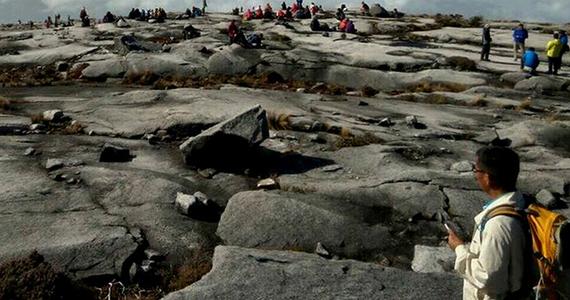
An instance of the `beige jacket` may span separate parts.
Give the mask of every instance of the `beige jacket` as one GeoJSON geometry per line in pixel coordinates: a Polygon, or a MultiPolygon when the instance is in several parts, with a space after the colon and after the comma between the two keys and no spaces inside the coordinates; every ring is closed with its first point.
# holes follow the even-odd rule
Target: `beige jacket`
{"type": "Polygon", "coordinates": [[[524,263],[525,235],[520,221],[514,218],[506,216],[498,216],[488,220],[481,232],[481,224],[484,218],[494,207],[505,204],[517,205],[517,203],[522,204],[523,198],[520,192],[504,194],[495,200],[479,214],[474,218],[476,226],[471,243],[467,245],[460,245],[455,250],[456,255],[455,270],[464,278],[463,299],[482,299],[486,300],[495,299],[504,299],[509,292],[520,290],[523,275],[524,263]]]}

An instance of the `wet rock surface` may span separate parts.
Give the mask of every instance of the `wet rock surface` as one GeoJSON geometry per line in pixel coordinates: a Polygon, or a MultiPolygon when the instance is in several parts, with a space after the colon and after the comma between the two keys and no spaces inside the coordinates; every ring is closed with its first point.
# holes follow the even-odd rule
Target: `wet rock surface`
{"type": "MultiPolygon", "coordinates": [[[[165,299],[240,298],[297,298],[302,290],[308,298],[334,298],[439,299],[444,295],[459,299],[462,280],[450,272],[450,254],[440,247],[447,236],[442,221],[452,223],[466,240],[472,234],[473,218],[489,198],[479,188],[472,173],[476,150],[485,144],[513,146],[522,158],[519,188],[567,216],[570,196],[570,122],[568,55],[558,76],[544,74],[544,63],[535,77],[520,72],[511,55],[511,30],[502,27],[494,29],[492,61],[479,61],[480,28],[444,28],[429,17],[381,19],[351,15],[362,35],[331,33],[327,36],[309,31],[308,20],[291,22],[287,26],[256,20],[248,23],[248,29],[265,34],[266,49],[246,49],[228,43],[224,30],[232,16],[214,13],[207,17],[156,24],[129,20],[129,29],[101,23],[91,28],[72,27],[64,29],[0,30],[0,173],[5,174],[0,182],[0,262],[38,251],[50,264],[76,279],[149,277],[162,265],[182,265],[195,255],[215,251],[213,270],[200,281],[165,299]],[[190,22],[202,32],[200,37],[181,42],[182,30],[190,22]],[[412,270],[442,274],[419,274],[412,270]]],[[[531,29],[529,44],[541,52],[550,35],[531,29]]],[[[333,18],[323,18],[321,22],[334,24],[333,18]]]]}

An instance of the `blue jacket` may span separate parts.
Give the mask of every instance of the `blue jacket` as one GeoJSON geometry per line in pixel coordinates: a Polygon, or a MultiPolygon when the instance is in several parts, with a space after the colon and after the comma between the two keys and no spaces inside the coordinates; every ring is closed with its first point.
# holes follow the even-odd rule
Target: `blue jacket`
{"type": "Polygon", "coordinates": [[[538,67],[539,63],[539,58],[537,54],[533,51],[527,50],[524,55],[522,59],[524,66],[533,68],[534,69],[538,67]]]}
{"type": "Polygon", "coordinates": [[[516,28],[513,32],[513,37],[514,41],[520,43],[524,43],[525,41],[528,37],[528,33],[526,29],[522,28],[516,28]]]}
{"type": "Polygon", "coordinates": [[[562,45],[568,45],[568,36],[565,34],[560,37],[560,41],[562,45]]]}

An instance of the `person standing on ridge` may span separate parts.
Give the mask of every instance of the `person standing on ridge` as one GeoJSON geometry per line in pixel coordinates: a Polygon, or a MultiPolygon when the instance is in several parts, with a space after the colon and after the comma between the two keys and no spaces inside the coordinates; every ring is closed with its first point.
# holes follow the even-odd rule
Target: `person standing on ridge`
{"type": "Polygon", "coordinates": [[[560,37],[559,39],[562,45],[562,50],[560,56],[560,67],[561,67],[564,54],[570,51],[570,48],[568,44],[568,37],[566,31],[562,30],[560,32],[560,37]]]}
{"type": "Polygon", "coordinates": [[[546,52],[548,59],[548,74],[552,74],[557,75],[561,64],[561,60],[562,44],[559,38],[559,33],[553,33],[553,39],[548,42],[546,46],[546,52]]]}
{"type": "Polygon", "coordinates": [[[491,37],[491,31],[490,26],[489,24],[485,24],[482,33],[482,43],[481,60],[484,61],[490,61],[489,58],[490,51],[492,38],[491,37]]]}
{"type": "Polygon", "coordinates": [[[204,0],[202,2],[202,15],[205,16],[206,14],[206,8],[208,7],[207,2],[208,1],[204,0]]]}
{"type": "Polygon", "coordinates": [[[524,27],[523,23],[519,23],[518,27],[513,30],[513,49],[514,61],[517,61],[518,57],[518,51],[520,48],[521,56],[524,54],[525,50],[525,42],[528,37],[528,32],[524,27]]]}

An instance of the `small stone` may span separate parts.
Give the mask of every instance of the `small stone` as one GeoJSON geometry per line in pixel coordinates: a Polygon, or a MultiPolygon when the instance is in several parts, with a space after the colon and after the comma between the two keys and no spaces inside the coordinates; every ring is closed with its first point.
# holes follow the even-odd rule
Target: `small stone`
{"type": "Polygon", "coordinates": [[[392,126],[393,123],[392,122],[390,118],[384,118],[377,124],[380,126],[384,127],[388,127],[392,126]]]}
{"type": "Polygon", "coordinates": [[[161,138],[167,136],[168,136],[168,131],[166,130],[158,130],[156,133],[157,136],[161,138]]]}
{"type": "Polygon", "coordinates": [[[41,189],[39,192],[39,194],[44,195],[52,194],[51,193],[51,189],[49,188],[43,188],[45,189],[41,189]]]}
{"type": "Polygon", "coordinates": [[[320,256],[328,259],[332,258],[332,256],[330,252],[319,242],[318,241],[315,251],[315,253],[320,256]]]}
{"type": "Polygon", "coordinates": [[[99,161],[102,162],[127,162],[133,160],[129,149],[107,143],[103,147],[99,161]]]}
{"type": "Polygon", "coordinates": [[[50,122],[57,122],[62,120],[64,116],[64,113],[60,110],[50,110],[48,111],[44,111],[42,115],[43,116],[43,120],[50,122]]]}
{"type": "Polygon", "coordinates": [[[364,101],[359,101],[358,106],[367,106],[370,104],[364,101]]]}
{"type": "Polygon", "coordinates": [[[344,168],[340,165],[336,164],[335,165],[331,165],[323,167],[322,170],[325,172],[335,172],[340,170],[344,168]]]}
{"type": "Polygon", "coordinates": [[[214,177],[213,176],[217,174],[217,172],[215,169],[209,168],[207,169],[201,169],[196,172],[202,177],[206,179],[210,179],[214,177]]]}
{"type": "Polygon", "coordinates": [[[25,156],[31,156],[35,154],[36,152],[36,150],[35,149],[30,147],[31,148],[27,148],[24,153],[25,156]]]}
{"type": "Polygon", "coordinates": [[[29,129],[32,131],[39,131],[47,129],[45,128],[47,127],[43,124],[33,123],[35,124],[31,124],[29,129]]]}
{"type": "Polygon", "coordinates": [[[47,170],[50,171],[56,170],[61,168],[64,166],[64,162],[62,160],[58,159],[49,159],[46,161],[46,165],[45,165],[47,170]]]}
{"type": "Polygon", "coordinates": [[[412,127],[416,127],[418,123],[417,117],[415,116],[407,116],[405,119],[407,126],[412,127]]]}
{"type": "Polygon", "coordinates": [[[66,176],[63,175],[65,174],[59,173],[57,174],[55,174],[54,178],[53,176],[53,180],[54,180],[59,182],[64,181],[66,180],[66,176]]]}
{"type": "Polygon", "coordinates": [[[549,191],[545,189],[543,189],[537,193],[536,196],[537,201],[541,204],[548,208],[552,208],[556,207],[557,202],[558,202],[556,197],[549,191]]]}
{"type": "Polygon", "coordinates": [[[129,269],[129,276],[130,280],[134,282],[136,279],[138,271],[138,268],[136,264],[134,262],[129,269]]]}
{"type": "Polygon", "coordinates": [[[77,183],[77,179],[75,178],[71,178],[65,182],[68,184],[75,184],[77,183]]]}
{"type": "Polygon", "coordinates": [[[348,96],[361,96],[361,92],[357,91],[350,91],[345,94],[348,96]]]}
{"type": "Polygon", "coordinates": [[[196,206],[199,201],[194,196],[181,193],[177,193],[177,196],[175,202],[175,206],[177,210],[181,213],[185,215],[189,215],[190,209],[194,206],[196,206]]]}
{"type": "Polygon", "coordinates": [[[85,164],[82,160],[76,159],[71,159],[66,161],[65,160],[64,165],[67,167],[76,167],[81,166],[85,164]]]}
{"type": "Polygon", "coordinates": [[[205,205],[209,205],[210,200],[211,201],[207,195],[199,191],[193,194],[194,197],[205,205]]]}
{"type": "Polygon", "coordinates": [[[298,93],[305,93],[305,88],[299,88],[295,91],[298,93]]]}
{"type": "Polygon", "coordinates": [[[277,181],[271,178],[267,178],[262,180],[257,183],[257,188],[262,189],[269,190],[274,189],[278,189],[279,187],[279,185],[277,181]]]}
{"type": "Polygon", "coordinates": [[[493,114],[493,118],[498,119],[502,119],[502,116],[498,114],[493,114]]]}
{"type": "Polygon", "coordinates": [[[453,164],[450,169],[459,173],[470,172],[473,170],[473,164],[469,161],[468,161],[464,160],[466,161],[461,161],[453,164]]]}

